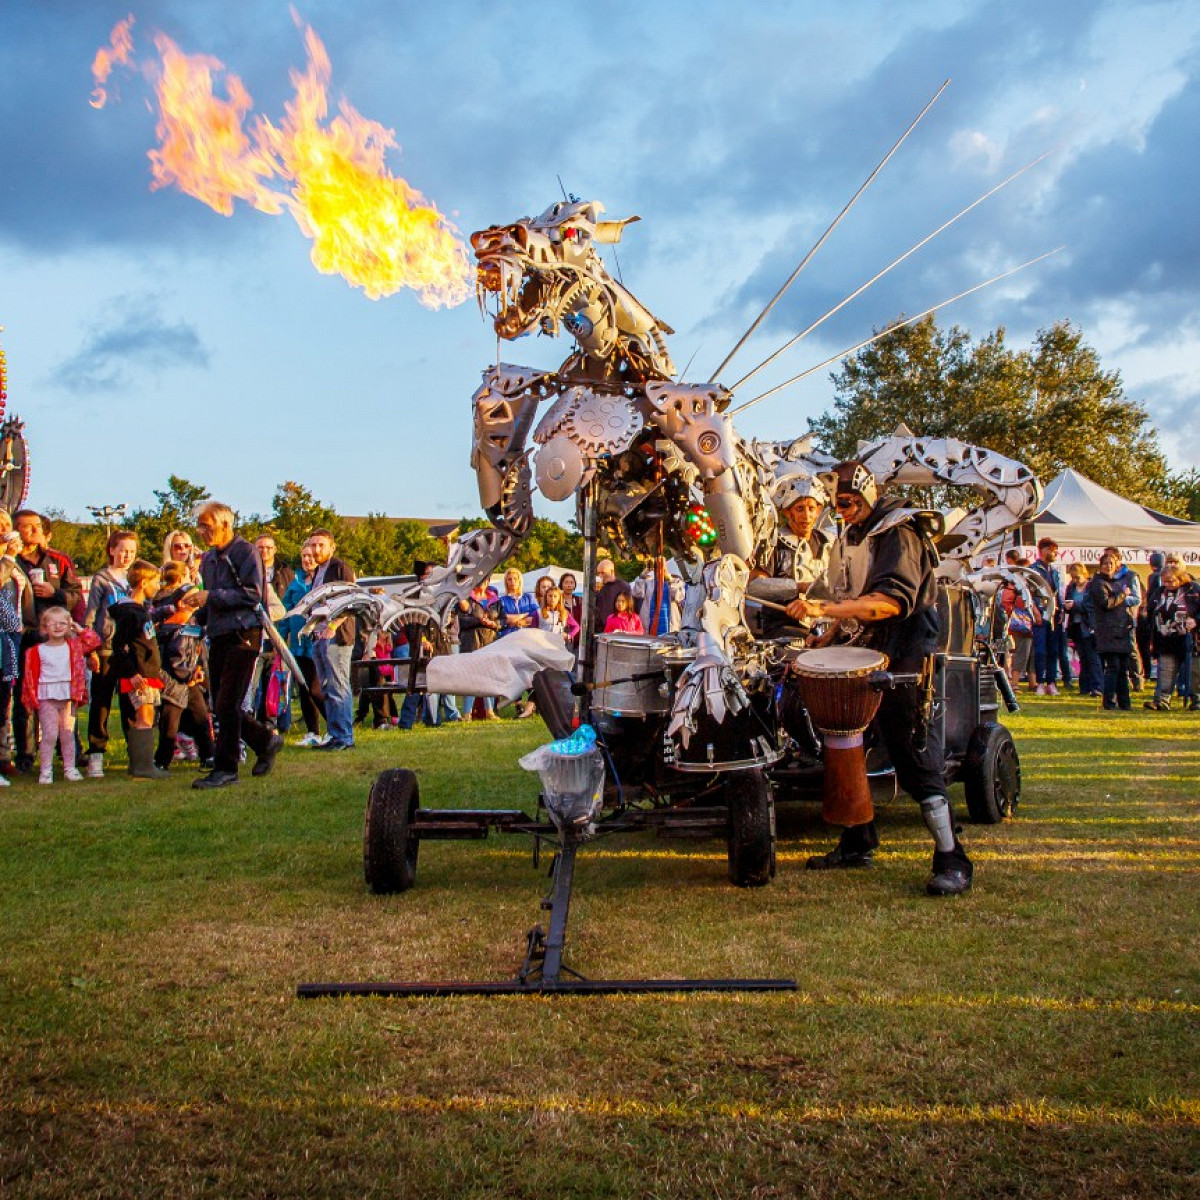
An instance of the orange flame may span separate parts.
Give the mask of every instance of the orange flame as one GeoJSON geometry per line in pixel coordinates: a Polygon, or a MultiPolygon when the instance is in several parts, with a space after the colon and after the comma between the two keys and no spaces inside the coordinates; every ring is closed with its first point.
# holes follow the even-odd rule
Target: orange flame
{"type": "Polygon", "coordinates": [[[160,33],[154,38],[162,63],[156,89],[160,115],[156,129],[161,145],[149,152],[154,188],[173,185],[227,217],[232,214],[234,200],[240,198],[266,214],[282,213],[287,196],[268,185],[282,174],[280,165],[263,147],[259,128],[253,140],[244,130],[244,121],[254,102],[239,77],[231,73],[226,76],[227,101],[215,95],[213,73],[224,71],[220,61],[207,55],[185,55],[169,37],[160,33]]]}
{"type": "Polygon", "coordinates": [[[107,81],[114,66],[118,64],[126,65],[129,61],[133,49],[131,30],[135,18],[130,14],[126,19],[117,23],[111,33],[109,47],[98,50],[92,63],[92,73],[96,84],[89,102],[91,106],[98,109],[104,106],[107,100],[107,91],[104,85],[107,81]]]}
{"type": "Polygon", "coordinates": [[[304,29],[308,68],[289,75],[296,92],[279,127],[260,115],[246,128],[254,104],[242,80],[209,55],[187,55],[165,34],[154,38],[161,60],[155,87],[159,110],[159,147],[150,152],[154,188],[173,185],[227,216],[238,198],[268,215],[287,211],[313,243],[310,259],[321,273],[338,273],[374,300],[411,287],[427,307],[453,306],[468,298],[473,283],[468,254],[453,225],[403,179],[392,175],[385,164],[386,151],[397,146],[393,131],[364,117],[343,99],[337,117],[328,120],[331,65],[323,44],[311,28],[304,29]],[[223,77],[225,98],[217,94],[218,76],[223,77]]]}

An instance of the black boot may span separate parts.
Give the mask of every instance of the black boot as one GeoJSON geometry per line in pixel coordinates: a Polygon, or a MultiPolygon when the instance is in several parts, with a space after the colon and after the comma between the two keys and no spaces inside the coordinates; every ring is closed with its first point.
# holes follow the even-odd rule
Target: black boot
{"type": "Polygon", "coordinates": [[[127,731],[126,737],[129,757],[129,774],[135,778],[150,779],[164,779],[168,777],[167,772],[156,767],[153,760],[155,733],[154,729],[141,729],[130,727],[127,731]]]}
{"type": "Polygon", "coordinates": [[[949,896],[960,895],[971,889],[973,877],[973,866],[961,845],[956,840],[954,849],[947,852],[935,851],[933,858],[932,873],[926,885],[927,894],[934,896],[949,896]]]}
{"type": "Polygon", "coordinates": [[[922,817],[934,840],[935,846],[931,876],[926,885],[927,894],[934,896],[959,895],[968,890],[972,883],[973,867],[958,839],[952,810],[947,797],[936,794],[920,801],[922,817]]]}
{"type": "Polygon", "coordinates": [[[864,869],[873,866],[873,853],[880,843],[873,821],[863,825],[847,827],[843,831],[835,848],[826,854],[813,856],[806,861],[806,869],[817,870],[850,869],[864,869]]]}

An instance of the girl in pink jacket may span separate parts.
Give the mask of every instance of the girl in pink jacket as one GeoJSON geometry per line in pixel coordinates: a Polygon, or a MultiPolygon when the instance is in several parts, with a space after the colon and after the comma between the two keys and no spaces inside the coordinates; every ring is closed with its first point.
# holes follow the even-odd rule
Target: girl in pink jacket
{"type": "Polygon", "coordinates": [[[40,731],[39,757],[40,765],[39,783],[47,785],[53,783],[53,758],[56,741],[62,755],[65,779],[75,782],[83,777],[75,765],[75,717],[77,705],[86,702],[87,696],[84,656],[99,646],[100,640],[93,630],[77,627],[66,608],[55,606],[46,609],[41,615],[39,627],[45,641],[26,650],[26,666],[22,698],[27,710],[38,712],[40,731]]]}

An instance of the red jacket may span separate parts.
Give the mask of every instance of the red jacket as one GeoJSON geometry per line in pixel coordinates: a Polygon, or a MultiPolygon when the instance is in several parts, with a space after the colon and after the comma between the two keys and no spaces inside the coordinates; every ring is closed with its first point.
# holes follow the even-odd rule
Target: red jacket
{"type": "MultiPolygon", "coordinates": [[[[71,680],[71,699],[79,705],[87,701],[87,686],[84,665],[84,656],[99,647],[101,640],[93,630],[85,628],[79,635],[68,638],[71,680]]],[[[38,692],[40,676],[40,644],[27,648],[22,700],[27,711],[36,711],[38,703],[38,692]]]]}

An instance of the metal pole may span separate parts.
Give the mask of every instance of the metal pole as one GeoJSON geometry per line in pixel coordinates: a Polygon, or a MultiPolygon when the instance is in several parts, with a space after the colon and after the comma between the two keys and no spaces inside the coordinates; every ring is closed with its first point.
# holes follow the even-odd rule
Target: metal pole
{"type": "Polygon", "coordinates": [[[558,985],[566,939],[566,931],[578,840],[572,833],[566,831],[555,863],[549,929],[547,935],[541,973],[543,983],[551,987],[558,985]]]}
{"type": "Polygon", "coordinates": [[[1061,246],[987,280],[967,290],[940,302],[907,319],[893,323],[872,336],[805,370],[754,398],[730,410],[728,415],[733,416],[841,359],[862,349],[901,329],[913,324],[938,310],[1015,274],[1061,251],[1061,246]]]}
{"type": "Polygon", "coordinates": [[[917,243],[808,326],[785,343],[729,388],[730,391],[736,391],[773,361],[860,295],[881,278],[903,262],[990,197],[1049,156],[1048,152],[1019,169],[955,215],[917,243]]]}
{"type": "Polygon", "coordinates": [[[576,701],[576,709],[580,724],[590,721],[590,686],[594,677],[594,645],[593,628],[596,600],[594,585],[597,560],[598,516],[598,482],[594,477],[586,486],[583,497],[584,508],[583,517],[584,556],[583,561],[584,589],[582,600],[580,633],[577,660],[577,682],[586,685],[576,701]]]}

